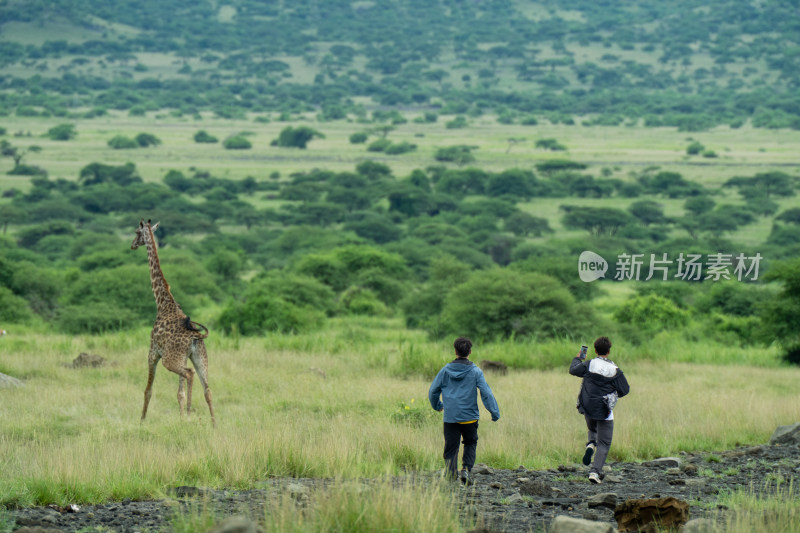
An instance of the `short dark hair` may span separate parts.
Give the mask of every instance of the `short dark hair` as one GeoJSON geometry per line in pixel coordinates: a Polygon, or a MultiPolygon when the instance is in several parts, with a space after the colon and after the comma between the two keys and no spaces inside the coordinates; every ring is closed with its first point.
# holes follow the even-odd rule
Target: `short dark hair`
{"type": "Polygon", "coordinates": [[[471,352],[472,342],[469,338],[465,337],[458,337],[454,342],[454,346],[457,357],[465,358],[469,356],[471,352]]]}
{"type": "Polygon", "coordinates": [[[594,347],[597,354],[603,356],[608,355],[612,344],[608,337],[602,336],[596,339],[594,343],[594,347]]]}

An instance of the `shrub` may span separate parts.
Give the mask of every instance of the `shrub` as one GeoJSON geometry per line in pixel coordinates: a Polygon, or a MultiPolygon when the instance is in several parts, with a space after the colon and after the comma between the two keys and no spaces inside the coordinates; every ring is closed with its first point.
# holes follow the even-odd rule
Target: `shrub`
{"type": "Polygon", "coordinates": [[[365,143],[368,138],[368,134],[364,132],[357,132],[352,134],[349,138],[350,144],[358,144],[365,143]]]}
{"type": "Polygon", "coordinates": [[[473,338],[488,339],[512,337],[558,337],[566,335],[577,335],[585,331],[592,320],[591,312],[585,307],[579,307],[570,293],[560,282],[544,274],[496,268],[488,271],[477,271],[464,283],[453,288],[445,298],[441,318],[441,333],[457,335],[468,331],[473,338]]]}
{"type": "Polygon", "coordinates": [[[385,138],[381,138],[374,141],[367,146],[367,150],[373,152],[382,152],[386,150],[392,144],[390,140],[385,138]]]}
{"type": "Polygon", "coordinates": [[[562,151],[566,150],[566,147],[553,138],[549,138],[545,139],[540,139],[535,142],[535,146],[538,148],[542,148],[547,150],[556,151],[562,151]]]}
{"type": "Polygon", "coordinates": [[[62,125],[55,126],[49,129],[46,136],[53,140],[67,141],[78,135],[73,124],[60,124],[62,125]]]}
{"type": "Polygon", "coordinates": [[[633,296],[623,303],[614,314],[614,318],[622,323],[629,324],[637,328],[642,332],[653,332],[673,328],[681,327],[687,324],[689,319],[689,313],[679,308],[671,300],[652,293],[644,296],[633,296]]]}
{"type": "Polygon", "coordinates": [[[689,155],[696,155],[702,153],[705,148],[704,145],[697,141],[693,141],[686,149],[686,153],[689,155]]]}
{"type": "Polygon", "coordinates": [[[404,141],[400,143],[392,144],[385,148],[384,152],[388,155],[398,155],[414,151],[417,149],[417,145],[410,143],[404,141]]]}
{"type": "Polygon", "coordinates": [[[217,143],[218,141],[217,137],[215,137],[209,134],[204,130],[200,130],[194,134],[193,138],[196,143],[217,143]]]}
{"type": "Polygon", "coordinates": [[[30,309],[27,301],[23,298],[14,294],[11,290],[4,286],[0,286],[0,320],[9,323],[23,323],[31,319],[33,315],[30,309]]]}
{"type": "Polygon", "coordinates": [[[324,138],[323,134],[316,130],[307,126],[300,126],[295,128],[288,126],[281,131],[278,138],[272,141],[271,145],[282,147],[293,147],[301,149],[305,149],[308,143],[314,138],[324,138]]]}
{"type": "Polygon", "coordinates": [[[239,333],[243,335],[260,335],[267,331],[290,332],[295,333],[315,329],[322,325],[324,318],[324,314],[313,308],[295,305],[277,296],[260,293],[253,296],[248,296],[244,302],[233,302],[224,309],[219,318],[219,325],[228,333],[239,333]]]}
{"type": "Polygon", "coordinates": [[[102,302],[97,302],[92,305],[68,305],[61,308],[55,321],[59,330],[65,333],[74,335],[83,334],[99,334],[114,331],[130,329],[141,324],[141,319],[128,309],[119,307],[102,302]]]}
{"type": "Polygon", "coordinates": [[[374,316],[390,316],[389,308],[381,301],[374,292],[369,289],[358,287],[351,287],[342,294],[340,301],[342,306],[348,314],[374,316]]]}
{"type": "Polygon", "coordinates": [[[161,140],[153,134],[145,133],[139,133],[135,138],[135,140],[140,147],[156,146],[161,144],[161,140]]]}
{"type": "Polygon", "coordinates": [[[238,150],[243,149],[248,149],[252,148],[252,144],[246,137],[239,135],[227,138],[223,144],[224,148],[231,150],[234,149],[238,150]]]}
{"type": "Polygon", "coordinates": [[[117,135],[107,142],[108,146],[114,149],[131,149],[138,148],[139,144],[135,140],[123,135],[117,135]]]}

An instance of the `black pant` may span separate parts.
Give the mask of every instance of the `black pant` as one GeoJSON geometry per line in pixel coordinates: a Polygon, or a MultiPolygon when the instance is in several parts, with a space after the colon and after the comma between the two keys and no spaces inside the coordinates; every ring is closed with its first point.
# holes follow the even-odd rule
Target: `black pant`
{"type": "Polygon", "coordinates": [[[458,453],[461,439],[463,438],[464,449],[462,459],[462,466],[470,472],[474,465],[476,456],[476,451],[478,439],[478,421],[469,424],[449,423],[444,422],[444,430],[445,446],[443,455],[445,462],[448,475],[454,478],[457,476],[458,453]]]}
{"type": "Polygon", "coordinates": [[[588,441],[596,443],[596,448],[593,461],[590,469],[590,473],[601,473],[611,446],[613,436],[614,420],[595,420],[591,419],[587,416],[585,416],[588,432],[588,441]]]}

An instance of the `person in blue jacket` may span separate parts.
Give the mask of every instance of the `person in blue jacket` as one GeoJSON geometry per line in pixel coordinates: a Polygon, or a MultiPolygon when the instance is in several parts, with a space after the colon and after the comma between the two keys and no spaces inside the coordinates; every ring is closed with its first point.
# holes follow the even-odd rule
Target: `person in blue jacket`
{"type": "Polygon", "coordinates": [[[480,391],[481,399],[486,409],[491,413],[492,422],[500,419],[499,407],[481,369],[469,360],[472,344],[471,340],[465,337],[459,337],[454,343],[456,358],[441,369],[434,380],[429,390],[429,400],[433,410],[444,411],[443,419],[445,446],[443,455],[445,462],[447,476],[452,479],[459,478],[464,485],[471,485],[470,473],[475,462],[478,437],[478,422],[480,417],[476,391],[480,391]],[[461,472],[457,473],[459,442],[462,438],[464,446],[461,472]]]}

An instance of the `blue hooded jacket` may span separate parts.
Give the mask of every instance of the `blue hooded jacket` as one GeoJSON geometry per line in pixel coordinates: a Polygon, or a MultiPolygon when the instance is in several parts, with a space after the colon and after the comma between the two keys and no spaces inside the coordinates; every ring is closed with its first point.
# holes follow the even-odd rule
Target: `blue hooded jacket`
{"type": "Polygon", "coordinates": [[[491,390],[484,377],[482,370],[467,359],[456,359],[442,368],[434,380],[429,390],[429,400],[433,409],[438,411],[444,408],[444,423],[450,423],[469,422],[480,418],[476,390],[480,391],[482,403],[491,414],[493,421],[499,420],[500,416],[499,408],[491,390]]]}

